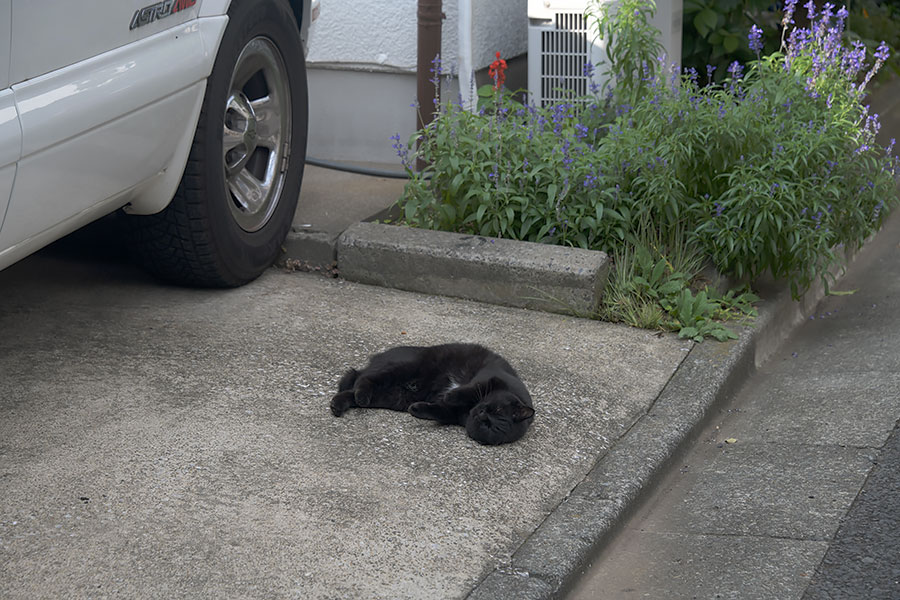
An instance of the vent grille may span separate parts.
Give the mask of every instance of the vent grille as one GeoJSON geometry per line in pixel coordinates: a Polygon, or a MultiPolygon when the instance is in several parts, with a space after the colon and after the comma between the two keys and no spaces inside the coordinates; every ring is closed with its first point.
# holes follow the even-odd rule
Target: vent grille
{"type": "Polygon", "coordinates": [[[548,106],[557,102],[582,97],[587,94],[590,84],[590,79],[584,75],[585,64],[589,61],[592,46],[588,42],[588,33],[586,21],[581,13],[556,13],[554,28],[541,31],[541,38],[540,106],[548,106]]]}

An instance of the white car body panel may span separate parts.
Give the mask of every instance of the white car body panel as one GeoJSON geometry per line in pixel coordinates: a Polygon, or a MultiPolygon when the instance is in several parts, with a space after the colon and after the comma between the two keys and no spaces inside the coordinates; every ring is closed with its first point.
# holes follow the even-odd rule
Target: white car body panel
{"type": "MultiPolygon", "coordinates": [[[[168,206],[181,178],[190,151],[209,77],[228,21],[227,13],[232,0],[166,0],[158,19],[132,28],[137,11],[156,10],[160,0],[0,0],[0,270],[64,235],[118,208],[137,214],[152,214],[168,206]]],[[[306,3],[301,30],[305,50],[305,37],[313,12],[306,3]]]]}
{"type": "Polygon", "coordinates": [[[0,232],[0,247],[8,249],[0,257],[0,265],[5,261],[6,253],[18,247],[17,254],[40,242],[39,236],[52,224],[64,220],[70,223],[70,231],[85,223],[69,220],[97,206],[104,207],[103,212],[110,212],[132,200],[139,190],[137,186],[164,172],[184,131],[185,123],[196,122],[196,117],[190,113],[202,98],[204,86],[200,83],[77,137],[72,138],[19,161],[15,184],[3,228],[0,232]],[[154,122],[158,126],[148,129],[146,122],[154,122]]]}
{"type": "Polygon", "coordinates": [[[19,157],[21,145],[21,133],[12,91],[8,90],[0,90],[0,228],[2,228],[16,173],[16,162],[19,157]]]}
{"type": "Polygon", "coordinates": [[[0,0],[0,229],[3,223],[16,172],[16,162],[20,156],[21,142],[21,133],[12,91],[8,89],[9,81],[10,28],[11,0],[0,0]]]}
{"type": "MultiPolygon", "coordinates": [[[[16,98],[23,135],[22,158],[27,157],[59,142],[82,134],[116,118],[170,95],[208,77],[215,57],[214,49],[205,47],[200,22],[195,21],[64,68],[47,75],[12,86],[16,98]],[[165,67],[175,62],[180,63],[178,70],[165,67]]],[[[213,30],[210,34],[216,41],[224,29],[227,18],[203,19],[204,28],[213,30]]],[[[147,121],[145,126],[151,136],[154,128],[165,125],[165,117],[161,114],[158,121],[147,121]]],[[[118,140],[122,148],[133,147],[134,140],[118,140]]]]}
{"type": "Polygon", "coordinates": [[[27,80],[115,49],[196,18],[200,8],[200,1],[186,9],[141,27],[129,29],[134,12],[152,4],[156,0],[86,0],[70,1],[48,0],[12,0],[12,36],[10,81],[14,83],[27,80]]]}
{"type": "Polygon", "coordinates": [[[0,91],[8,87],[10,83],[9,74],[10,57],[11,35],[11,0],[0,0],[0,91]]]}
{"type": "Polygon", "coordinates": [[[162,210],[174,194],[189,151],[205,88],[205,81],[211,71],[216,50],[227,23],[227,16],[197,20],[156,34],[139,41],[12,87],[22,128],[22,150],[15,183],[0,238],[0,269],[47,243],[46,230],[53,228],[53,238],[82,226],[96,205],[108,213],[134,200],[134,212],[147,213],[162,210]],[[173,63],[181,64],[179,69],[170,68],[173,63]],[[151,192],[145,199],[139,191],[151,192]],[[153,177],[162,181],[151,186],[153,177]],[[165,176],[176,170],[174,178],[165,176]]]}
{"type": "Polygon", "coordinates": [[[204,17],[221,15],[225,15],[231,3],[231,0],[202,0],[202,4],[200,7],[199,16],[204,17]]]}

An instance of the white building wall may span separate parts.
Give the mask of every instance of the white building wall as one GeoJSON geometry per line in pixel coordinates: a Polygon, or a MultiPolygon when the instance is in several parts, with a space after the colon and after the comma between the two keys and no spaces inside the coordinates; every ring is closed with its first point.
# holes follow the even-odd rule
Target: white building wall
{"type": "MultiPolygon", "coordinates": [[[[309,156],[331,160],[400,164],[389,138],[398,133],[404,142],[415,132],[416,110],[410,106],[416,98],[417,0],[322,0],[320,16],[310,29],[307,63],[310,95],[309,156]]],[[[472,61],[474,70],[484,69],[494,60],[496,50],[507,60],[527,53],[528,43],[528,0],[472,0],[472,61]]],[[[662,41],[669,51],[669,61],[680,62],[680,40],[682,0],[657,0],[658,11],[653,23],[662,33],[662,41]]],[[[444,69],[455,73],[458,60],[458,0],[443,0],[442,59],[444,69]]],[[[458,88],[454,80],[444,95],[455,99],[458,88]]]]}
{"type": "MultiPolygon", "coordinates": [[[[416,112],[410,106],[416,96],[417,0],[322,0],[320,16],[311,28],[307,61],[310,99],[309,156],[325,159],[385,163],[398,163],[389,137],[398,133],[405,142],[415,130],[416,112]]],[[[473,65],[475,69],[487,68],[498,50],[505,59],[526,53],[527,46],[527,0],[472,0],[473,65]]],[[[442,10],[446,17],[442,25],[442,61],[445,69],[456,72],[458,40],[458,0],[444,0],[442,10]]]]}
{"type": "MultiPolygon", "coordinates": [[[[367,2],[356,0],[322,0],[321,13],[310,33],[308,65],[313,68],[328,66],[392,72],[400,71],[416,72],[417,0],[374,0],[367,2]]],[[[499,50],[505,58],[523,54],[527,48],[527,0],[472,0],[473,12],[473,43],[475,68],[484,68],[494,60],[494,53],[499,50]]],[[[455,65],[457,61],[458,35],[458,0],[444,0],[442,6],[445,17],[442,28],[442,55],[445,65],[455,65]]]]}

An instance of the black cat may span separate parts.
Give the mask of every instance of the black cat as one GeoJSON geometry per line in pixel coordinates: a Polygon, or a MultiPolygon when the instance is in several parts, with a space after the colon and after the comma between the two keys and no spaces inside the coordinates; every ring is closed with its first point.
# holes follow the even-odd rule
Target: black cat
{"type": "Polygon", "coordinates": [[[363,370],[350,369],[340,380],[337,393],[330,402],[334,416],[340,416],[350,407],[383,408],[408,412],[416,417],[465,426],[468,436],[483,444],[494,445],[512,442],[522,437],[533,420],[534,412],[531,398],[523,382],[505,359],[481,345],[455,343],[428,347],[400,346],[372,356],[363,370]]]}

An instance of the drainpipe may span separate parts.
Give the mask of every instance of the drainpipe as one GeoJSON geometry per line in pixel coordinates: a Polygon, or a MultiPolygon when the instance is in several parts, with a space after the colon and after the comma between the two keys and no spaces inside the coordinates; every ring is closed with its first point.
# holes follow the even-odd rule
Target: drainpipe
{"type": "MultiPolygon", "coordinates": [[[[422,129],[432,121],[435,108],[434,100],[439,97],[439,88],[431,81],[432,77],[431,71],[436,56],[440,54],[441,42],[442,0],[418,0],[417,18],[418,22],[417,47],[417,99],[419,108],[417,122],[417,129],[422,129]]],[[[426,164],[418,158],[417,163],[417,169],[422,170],[426,164]]],[[[433,78],[439,82],[440,78],[433,78]]]]}
{"type": "Polygon", "coordinates": [[[473,110],[476,105],[475,101],[476,95],[474,79],[472,39],[472,0],[459,0],[458,9],[459,26],[458,31],[459,44],[458,55],[458,82],[462,101],[462,105],[465,110],[473,110]]]}

